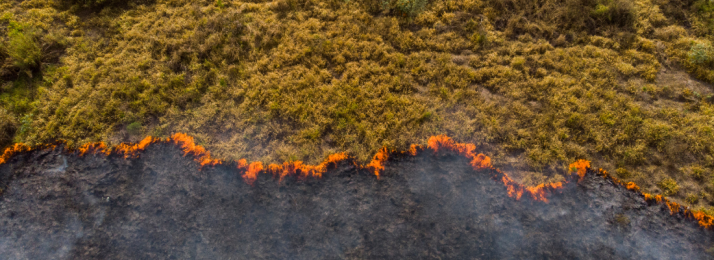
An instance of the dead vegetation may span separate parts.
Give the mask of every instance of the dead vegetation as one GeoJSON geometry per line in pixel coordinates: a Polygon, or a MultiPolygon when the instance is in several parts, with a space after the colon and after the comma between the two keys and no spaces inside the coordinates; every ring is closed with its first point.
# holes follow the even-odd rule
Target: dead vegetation
{"type": "Polygon", "coordinates": [[[493,0],[395,1],[349,0],[205,1],[167,0],[89,5],[50,0],[0,2],[2,77],[0,104],[12,119],[14,142],[38,143],[61,138],[72,144],[94,141],[136,141],[144,135],[166,136],[174,132],[188,132],[219,157],[269,161],[291,160],[321,161],[328,154],[343,151],[365,161],[383,146],[405,150],[410,143],[423,143],[429,135],[447,134],[460,141],[471,142],[494,159],[495,166],[508,171],[527,184],[563,178],[550,169],[563,169],[576,159],[585,158],[628,181],[636,181],[646,192],[667,193],[700,208],[714,204],[714,129],[714,110],[711,85],[714,79],[710,2],[679,0],[493,0]],[[29,62],[13,56],[18,50],[35,52],[38,48],[41,55],[29,62]],[[22,38],[12,32],[19,26],[32,35],[22,38]],[[19,43],[27,44],[22,48],[11,47],[19,43]]]}

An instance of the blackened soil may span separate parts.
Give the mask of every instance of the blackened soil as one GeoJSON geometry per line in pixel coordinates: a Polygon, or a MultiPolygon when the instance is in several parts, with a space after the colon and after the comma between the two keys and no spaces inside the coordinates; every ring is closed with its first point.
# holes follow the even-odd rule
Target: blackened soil
{"type": "Polygon", "coordinates": [[[524,198],[519,201],[508,196],[504,186],[490,178],[488,173],[473,171],[464,158],[454,155],[435,155],[429,150],[416,157],[398,157],[390,161],[381,179],[346,162],[332,170],[321,179],[298,180],[288,179],[279,182],[268,175],[261,175],[253,188],[244,182],[234,164],[202,169],[189,157],[183,157],[179,149],[169,144],[158,144],[150,147],[136,159],[127,159],[117,156],[79,156],[58,151],[35,151],[16,156],[8,163],[0,166],[0,186],[4,191],[0,198],[0,257],[6,259],[385,259],[712,259],[714,233],[678,215],[671,215],[665,206],[647,204],[642,197],[589,172],[582,182],[567,184],[562,192],[550,195],[549,204],[524,198]]]}

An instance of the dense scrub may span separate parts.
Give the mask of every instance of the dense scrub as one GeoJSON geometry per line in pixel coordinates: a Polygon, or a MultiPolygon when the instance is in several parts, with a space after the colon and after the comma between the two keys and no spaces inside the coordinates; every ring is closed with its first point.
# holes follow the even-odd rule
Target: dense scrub
{"type": "Polygon", "coordinates": [[[189,133],[220,157],[268,161],[296,160],[319,161],[332,152],[345,151],[364,161],[382,146],[404,149],[411,143],[421,143],[430,135],[447,134],[463,142],[472,142],[494,159],[495,166],[508,171],[527,184],[563,178],[542,173],[548,168],[560,168],[583,157],[629,181],[635,181],[648,192],[663,193],[703,208],[714,203],[714,109],[711,84],[714,80],[714,58],[710,2],[681,0],[517,0],[401,1],[349,0],[206,1],[164,0],[87,7],[84,3],[46,0],[0,2],[1,60],[0,104],[12,119],[14,141],[36,143],[60,138],[74,144],[91,141],[135,141],[145,135],[164,136],[177,131],[189,133]]]}

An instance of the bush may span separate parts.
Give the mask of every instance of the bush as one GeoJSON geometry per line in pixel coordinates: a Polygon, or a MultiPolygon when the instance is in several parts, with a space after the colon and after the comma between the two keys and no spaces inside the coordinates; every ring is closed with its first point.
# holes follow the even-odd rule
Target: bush
{"type": "Polygon", "coordinates": [[[700,181],[705,179],[707,175],[706,169],[700,166],[693,166],[689,168],[689,175],[693,177],[695,179],[700,181]]]}
{"type": "Polygon", "coordinates": [[[657,185],[663,191],[663,195],[668,196],[674,195],[678,193],[679,188],[677,182],[673,179],[669,177],[662,179],[657,185]]]}
{"type": "Polygon", "coordinates": [[[605,21],[608,23],[617,25],[622,27],[626,27],[632,25],[636,19],[635,9],[632,1],[626,0],[609,0],[604,3],[599,3],[591,13],[594,18],[605,21]]]}
{"type": "Polygon", "coordinates": [[[397,0],[395,5],[397,10],[403,14],[405,14],[411,16],[415,16],[425,8],[427,3],[427,0],[397,0]]]}
{"type": "Polygon", "coordinates": [[[628,178],[631,176],[631,173],[627,170],[623,168],[617,168],[616,171],[618,177],[623,179],[628,178]]]}
{"type": "Polygon", "coordinates": [[[28,29],[21,25],[12,22],[8,30],[8,41],[5,48],[14,65],[15,66],[22,70],[29,70],[39,67],[42,54],[41,49],[31,29],[28,29]]]}
{"type": "Polygon", "coordinates": [[[707,65],[711,64],[712,60],[712,54],[713,52],[711,44],[707,43],[698,43],[693,45],[688,53],[688,59],[690,63],[698,65],[707,65]]]}
{"type": "Polygon", "coordinates": [[[126,128],[128,133],[132,135],[138,135],[142,132],[141,131],[142,126],[140,122],[134,122],[126,126],[126,128]]]}
{"type": "Polygon", "coordinates": [[[695,194],[690,194],[685,198],[685,202],[692,205],[697,204],[699,201],[699,196],[695,194]]]}
{"type": "Polygon", "coordinates": [[[362,2],[365,6],[370,12],[390,12],[395,11],[398,15],[407,16],[415,16],[425,9],[425,8],[429,0],[368,0],[362,2]]]}

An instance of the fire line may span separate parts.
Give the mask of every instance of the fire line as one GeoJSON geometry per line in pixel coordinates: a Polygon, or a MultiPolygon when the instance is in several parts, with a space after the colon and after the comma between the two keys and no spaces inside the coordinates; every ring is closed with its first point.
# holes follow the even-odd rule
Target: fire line
{"type": "MultiPolygon", "coordinates": [[[[478,171],[487,170],[492,175],[492,179],[503,183],[510,197],[520,200],[524,195],[536,201],[548,203],[547,195],[562,189],[565,183],[570,181],[550,183],[544,183],[534,186],[526,186],[518,183],[511,178],[507,174],[492,166],[490,157],[476,152],[476,145],[468,143],[459,143],[444,135],[430,136],[427,142],[427,148],[436,153],[440,151],[448,151],[456,153],[468,159],[473,169],[478,171]]],[[[76,151],[80,157],[89,154],[101,154],[107,156],[114,154],[129,158],[135,158],[151,144],[160,143],[171,143],[181,148],[185,156],[191,155],[202,167],[221,165],[226,161],[211,157],[210,152],[200,145],[196,145],[193,137],[183,133],[176,133],[167,138],[158,138],[149,136],[138,143],[123,143],[111,148],[102,142],[85,144],[79,147],[76,151]]],[[[323,162],[317,165],[306,164],[301,161],[294,161],[265,165],[261,161],[249,162],[245,159],[236,160],[237,169],[243,172],[242,179],[252,187],[260,173],[270,174],[281,181],[287,176],[294,176],[304,179],[309,177],[320,178],[327,172],[329,166],[334,165],[349,158],[346,153],[337,153],[328,156],[323,162]]],[[[633,182],[624,182],[610,175],[604,169],[598,169],[598,175],[644,197],[646,203],[665,204],[672,214],[682,214],[685,218],[695,221],[704,228],[714,228],[714,218],[702,211],[691,210],[675,202],[670,201],[662,195],[654,195],[641,192],[639,187],[633,182]]],[[[355,164],[358,168],[371,170],[378,180],[390,155],[398,152],[383,147],[374,155],[372,160],[366,165],[359,165],[355,164]]],[[[59,144],[46,144],[32,147],[18,142],[5,150],[0,157],[0,165],[9,161],[14,155],[35,150],[55,149],[59,144]]],[[[580,181],[591,167],[590,162],[586,160],[579,160],[569,165],[570,179],[580,181]]],[[[411,145],[409,150],[400,153],[415,156],[426,149],[419,145],[411,145]]]]}

